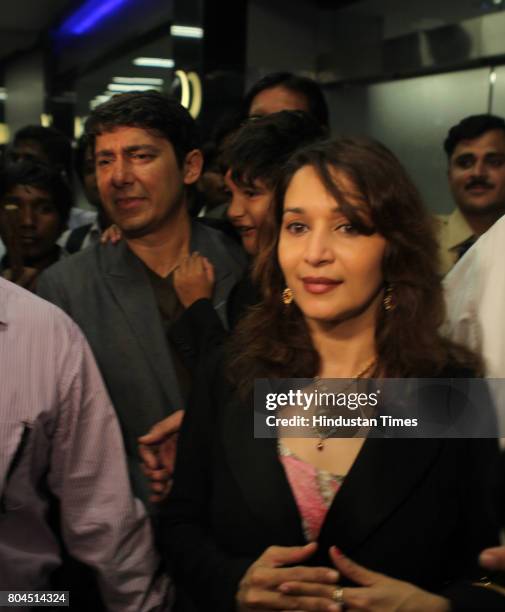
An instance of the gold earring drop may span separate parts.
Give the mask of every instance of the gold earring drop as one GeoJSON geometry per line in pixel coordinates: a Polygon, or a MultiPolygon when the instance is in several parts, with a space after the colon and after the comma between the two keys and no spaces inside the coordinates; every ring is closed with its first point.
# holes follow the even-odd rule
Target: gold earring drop
{"type": "Polygon", "coordinates": [[[293,299],[293,291],[288,287],[287,287],[283,290],[282,295],[282,302],[286,305],[288,305],[292,303],[293,299]]]}
{"type": "Polygon", "coordinates": [[[383,306],[385,311],[390,311],[394,309],[396,305],[395,306],[393,295],[393,291],[391,286],[387,285],[385,289],[383,300],[383,306]]]}

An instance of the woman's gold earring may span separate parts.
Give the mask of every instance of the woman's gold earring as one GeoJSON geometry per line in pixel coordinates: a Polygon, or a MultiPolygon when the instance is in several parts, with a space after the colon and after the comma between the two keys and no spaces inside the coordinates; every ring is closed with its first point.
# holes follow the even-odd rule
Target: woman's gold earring
{"type": "Polygon", "coordinates": [[[286,305],[288,305],[292,303],[293,299],[293,291],[288,287],[287,287],[283,290],[282,295],[282,302],[286,305]]]}
{"type": "Polygon", "coordinates": [[[383,306],[385,311],[389,311],[393,310],[396,306],[395,302],[394,304],[393,291],[391,285],[387,285],[384,292],[383,302],[383,306]]]}

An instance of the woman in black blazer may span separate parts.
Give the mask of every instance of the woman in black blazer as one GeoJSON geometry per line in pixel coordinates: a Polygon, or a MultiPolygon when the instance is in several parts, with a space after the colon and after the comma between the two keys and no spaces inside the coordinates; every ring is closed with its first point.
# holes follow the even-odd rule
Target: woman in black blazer
{"type": "Polygon", "coordinates": [[[397,610],[402,611],[503,610],[505,601],[493,585],[479,583],[478,551],[498,542],[488,479],[497,458],[497,444],[492,439],[374,439],[363,433],[353,438],[328,438],[328,432],[316,430],[318,438],[293,438],[281,427],[273,439],[254,438],[253,382],[257,378],[311,377],[316,388],[324,378],[454,377],[467,375],[473,356],[437,335],[443,316],[443,301],[436,269],[436,246],[428,216],[403,168],[387,149],[369,141],[340,140],[309,146],[293,157],[278,188],[275,207],[265,229],[255,271],[264,299],[240,324],[223,363],[206,364],[181,430],[173,490],[165,508],[166,548],[176,582],[179,610],[247,611],[252,610],[397,610]]]}

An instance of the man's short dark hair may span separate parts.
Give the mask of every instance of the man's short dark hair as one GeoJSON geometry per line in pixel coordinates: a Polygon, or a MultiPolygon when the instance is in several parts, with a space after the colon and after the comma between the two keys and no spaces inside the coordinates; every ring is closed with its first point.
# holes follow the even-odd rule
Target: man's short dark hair
{"type": "Polygon", "coordinates": [[[466,140],[471,140],[480,137],[485,133],[492,130],[502,130],[505,134],[505,121],[503,118],[489,114],[481,114],[469,116],[460,121],[457,125],[451,127],[444,142],[444,149],[448,157],[450,158],[459,142],[466,140]]]}
{"type": "Polygon", "coordinates": [[[310,115],[301,111],[283,111],[258,118],[251,118],[238,130],[232,136],[223,153],[223,162],[226,168],[231,170],[231,175],[234,182],[240,185],[251,186],[259,179],[269,188],[273,189],[281,173],[284,164],[297,149],[324,137],[325,131],[319,123],[310,115]]]}
{"type": "Polygon", "coordinates": [[[14,147],[22,141],[34,141],[38,143],[51,165],[65,171],[70,181],[71,176],[72,162],[72,147],[71,140],[61,131],[53,127],[45,127],[38,125],[28,125],[18,130],[14,135],[13,142],[14,147]]]}
{"type": "Polygon", "coordinates": [[[61,223],[63,227],[67,224],[73,203],[72,193],[68,184],[63,176],[57,169],[46,165],[28,161],[20,161],[5,165],[0,171],[0,200],[7,193],[19,185],[25,185],[45,191],[50,194],[51,199],[59,214],[61,219],[61,223]]]}
{"type": "Polygon", "coordinates": [[[119,127],[137,127],[152,131],[167,139],[173,147],[178,162],[181,167],[188,152],[198,147],[198,141],[195,122],[187,110],[174,98],[153,90],[142,92],[131,92],[115,95],[111,99],[95,108],[86,121],[85,132],[94,149],[94,140],[96,136],[119,127]]]}
{"type": "Polygon", "coordinates": [[[244,99],[244,115],[248,116],[253,99],[260,93],[265,90],[280,86],[293,92],[301,94],[306,98],[308,105],[308,111],[323,127],[328,127],[329,123],[329,116],[328,107],[320,86],[312,79],[305,77],[297,76],[288,72],[275,72],[265,76],[254,84],[247,93],[244,99]]]}

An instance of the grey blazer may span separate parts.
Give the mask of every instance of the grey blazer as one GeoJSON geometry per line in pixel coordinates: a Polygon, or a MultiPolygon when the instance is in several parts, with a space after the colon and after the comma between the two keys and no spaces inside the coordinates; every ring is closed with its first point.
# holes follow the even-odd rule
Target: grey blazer
{"type": "MultiPolygon", "coordinates": [[[[152,288],[143,265],[129,249],[124,241],[116,245],[98,245],[84,250],[52,266],[40,276],[37,285],[37,294],[60,307],[80,326],[91,346],[117,413],[122,428],[134,491],[144,500],[147,495],[146,482],[140,469],[137,447],[137,438],[147,432],[152,425],[183,406],[182,396],[152,288]]],[[[212,262],[215,268],[216,283],[213,298],[214,307],[225,325],[226,301],[231,289],[242,275],[246,264],[246,258],[240,247],[219,231],[194,221],[189,249],[198,251],[212,262]]]]}

